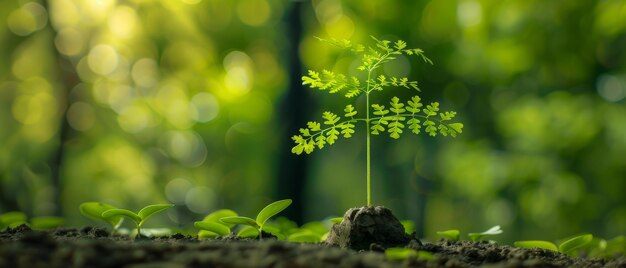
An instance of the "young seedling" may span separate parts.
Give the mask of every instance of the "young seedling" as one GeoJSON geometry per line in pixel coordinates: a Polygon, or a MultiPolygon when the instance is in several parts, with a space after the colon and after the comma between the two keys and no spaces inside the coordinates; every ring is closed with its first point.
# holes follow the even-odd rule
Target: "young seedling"
{"type": "Polygon", "coordinates": [[[61,217],[49,216],[40,216],[38,217],[34,217],[30,219],[30,225],[32,229],[37,230],[47,230],[56,228],[60,227],[65,223],[65,219],[61,217]]]}
{"type": "Polygon", "coordinates": [[[306,128],[299,129],[300,134],[291,137],[295,144],[291,152],[299,155],[303,153],[310,154],[316,149],[321,149],[328,145],[333,145],[341,135],[345,138],[350,138],[355,132],[356,123],[364,123],[366,130],[366,173],[367,205],[371,206],[371,135],[378,135],[387,131],[392,139],[398,139],[407,127],[414,134],[422,133],[422,129],[431,136],[441,135],[455,137],[462,132],[463,124],[452,122],[457,112],[440,112],[439,103],[435,101],[425,106],[417,94],[405,102],[396,97],[391,98],[388,109],[384,104],[372,103],[370,98],[372,93],[382,91],[389,87],[399,87],[420,92],[417,81],[412,81],[405,77],[397,77],[392,74],[382,74],[379,69],[386,63],[395,60],[399,56],[403,55],[420,57],[424,62],[432,64],[431,60],[426,57],[423,50],[416,48],[407,48],[406,42],[399,40],[393,43],[387,40],[379,40],[372,37],[375,45],[367,48],[360,44],[354,45],[349,41],[321,40],[351,51],[359,57],[361,65],[356,68],[362,72],[364,79],[327,70],[317,71],[309,70],[308,75],[302,77],[303,85],[331,93],[340,93],[346,97],[354,99],[361,94],[365,96],[365,105],[362,117],[357,117],[357,110],[351,103],[344,108],[344,118],[327,110],[322,116],[323,122],[309,121],[306,128]]]}
{"type": "Polygon", "coordinates": [[[392,260],[403,260],[411,258],[416,258],[420,260],[429,261],[434,260],[436,257],[431,252],[419,250],[420,251],[410,248],[402,248],[397,247],[391,248],[386,249],[384,254],[387,259],[392,260]]]}
{"type": "Polygon", "coordinates": [[[497,225],[483,232],[479,233],[470,233],[468,234],[469,238],[473,241],[477,241],[482,240],[483,237],[487,236],[491,236],[500,234],[503,232],[500,227],[501,226],[497,225]]]}
{"type": "Polygon", "coordinates": [[[143,208],[137,213],[135,213],[129,210],[116,208],[107,210],[103,212],[101,216],[105,218],[115,217],[118,216],[127,217],[133,221],[136,225],[137,229],[137,237],[141,237],[141,228],[147,219],[156,213],[157,213],[175,205],[172,204],[156,204],[154,205],[150,205],[143,208]]]}
{"type": "Polygon", "coordinates": [[[538,240],[518,241],[514,242],[514,246],[522,248],[538,248],[550,250],[560,252],[566,254],[571,254],[575,251],[585,246],[590,243],[593,239],[593,235],[589,234],[585,234],[583,235],[577,236],[567,240],[562,243],[557,247],[554,243],[547,241],[538,240]]]}
{"type": "Polygon", "coordinates": [[[80,204],[79,209],[81,214],[85,216],[94,220],[105,222],[112,226],[112,233],[116,232],[119,227],[120,227],[122,223],[124,218],[122,216],[118,215],[107,217],[103,217],[103,212],[113,209],[118,209],[111,205],[99,202],[87,202],[80,204]]]}
{"type": "Polygon", "coordinates": [[[0,214],[0,231],[7,227],[14,228],[24,224],[35,230],[42,230],[53,229],[59,227],[63,225],[65,220],[61,217],[47,216],[32,217],[29,222],[27,216],[27,215],[20,211],[14,211],[0,214]]]}
{"type": "Polygon", "coordinates": [[[438,235],[450,241],[458,241],[460,237],[460,231],[455,229],[451,229],[453,230],[440,231],[436,232],[437,234],[438,235]]]}
{"type": "Polygon", "coordinates": [[[262,234],[263,228],[267,220],[279,213],[288,207],[292,203],[292,199],[284,199],[272,203],[263,208],[257,215],[256,220],[248,217],[240,216],[224,217],[219,220],[225,224],[240,224],[249,226],[255,229],[258,233],[259,238],[262,239],[262,234]]]}
{"type": "Polygon", "coordinates": [[[8,227],[10,228],[14,228],[18,226],[23,224],[27,224],[27,218],[26,214],[20,211],[10,211],[12,212],[8,212],[1,214],[0,215],[0,230],[2,230],[8,227]]]}
{"type": "Polygon", "coordinates": [[[227,217],[235,217],[239,215],[235,212],[228,209],[223,209],[213,212],[208,215],[201,221],[196,221],[194,224],[195,227],[201,229],[198,234],[198,237],[203,238],[207,237],[212,238],[219,236],[225,236],[231,233],[230,228],[234,226],[234,224],[225,224],[219,221],[220,218],[227,217]]]}

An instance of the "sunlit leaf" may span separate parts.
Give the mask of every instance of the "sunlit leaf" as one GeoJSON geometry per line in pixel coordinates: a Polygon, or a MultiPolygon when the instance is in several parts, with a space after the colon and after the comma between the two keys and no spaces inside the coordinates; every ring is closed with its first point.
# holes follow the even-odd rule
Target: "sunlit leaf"
{"type": "Polygon", "coordinates": [[[137,215],[140,217],[142,222],[144,222],[153,215],[159,212],[174,206],[173,204],[153,204],[155,205],[150,205],[145,207],[141,209],[137,215]]]}
{"type": "Polygon", "coordinates": [[[280,200],[272,203],[263,208],[258,214],[256,218],[256,222],[260,228],[262,228],[267,220],[272,217],[279,213],[285,209],[292,203],[292,199],[283,199],[285,200],[280,200]]]}
{"type": "Polygon", "coordinates": [[[109,218],[109,217],[122,216],[127,217],[133,221],[137,224],[139,224],[142,222],[142,218],[140,216],[129,210],[116,208],[117,209],[111,209],[107,210],[102,213],[102,217],[109,218]]]}
{"type": "Polygon", "coordinates": [[[200,229],[212,232],[217,234],[221,236],[226,236],[226,235],[230,234],[230,228],[224,224],[218,223],[220,222],[208,221],[195,221],[194,226],[200,229]]]}

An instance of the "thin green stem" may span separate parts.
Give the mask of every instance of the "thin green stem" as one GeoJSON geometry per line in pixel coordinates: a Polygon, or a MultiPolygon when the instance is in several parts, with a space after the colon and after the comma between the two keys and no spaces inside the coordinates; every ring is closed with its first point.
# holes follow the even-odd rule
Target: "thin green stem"
{"type": "Polygon", "coordinates": [[[370,166],[371,158],[370,125],[370,106],[369,102],[370,84],[372,70],[371,68],[368,72],[367,82],[366,97],[366,137],[366,161],[367,183],[367,207],[371,206],[371,175],[370,166]]]}

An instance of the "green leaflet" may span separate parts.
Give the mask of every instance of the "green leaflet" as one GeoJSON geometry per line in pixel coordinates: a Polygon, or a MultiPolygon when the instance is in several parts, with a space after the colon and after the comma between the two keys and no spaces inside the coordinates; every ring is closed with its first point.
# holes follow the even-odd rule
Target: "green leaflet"
{"type": "Polygon", "coordinates": [[[559,251],[566,254],[569,254],[578,249],[583,247],[592,241],[593,237],[593,235],[589,234],[585,234],[583,235],[577,236],[570,239],[564,242],[559,245],[559,251]]]}
{"type": "Polygon", "coordinates": [[[102,217],[102,213],[107,210],[117,208],[111,205],[99,202],[84,202],[79,207],[80,212],[85,216],[92,219],[101,221],[109,223],[112,227],[114,231],[120,226],[124,219],[122,216],[102,217]]]}
{"type": "Polygon", "coordinates": [[[218,235],[223,236],[230,234],[230,228],[227,226],[218,222],[210,221],[198,221],[194,223],[194,226],[198,228],[203,230],[212,232],[218,235]]]}
{"type": "Polygon", "coordinates": [[[309,243],[317,243],[321,242],[321,236],[310,231],[306,230],[305,230],[295,233],[294,233],[288,236],[287,240],[290,242],[309,243]]]}
{"type": "Polygon", "coordinates": [[[470,233],[468,234],[469,238],[473,241],[477,241],[482,240],[483,237],[497,235],[502,233],[503,232],[500,227],[501,226],[497,225],[483,232],[479,233],[470,233]]]}
{"type": "Polygon", "coordinates": [[[0,230],[5,229],[3,228],[9,227],[13,228],[18,226],[22,224],[27,224],[27,217],[25,213],[18,211],[10,211],[12,212],[8,212],[1,214],[0,215],[0,230]]]}
{"type": "Polygon", "coordinates": [[[255,228],[259,228],[259,226],[255,220],[251,218],[242,216],[235,216],[231,217],[225,217],[220,219],[220,223],[221,222],[225,224],[241,224],[254,227],[255,228]]]}
{"type": "Polygon", "coordinates": [[[388,248],[384,254],[387,259],[392,260],[403,260],[411,258],[415,258],[427,261],[434,260],[435,256],[431,252],[425,251],[420,250],[420,251],[410,248],[402,248],[396,247],[394,248],[388,248]]]}
{"type": "Polygon", "coordinates": [[[246,226],[240,230],[237,234],[238,237],[245,238],[256,238],[258,235],[259,237],[259,231],[254,227],[250,226],[246,226]]]}
{"type": "Polygon", "coordinates": [[[49,216],[38,216],[40,217],[35,217],[31,218],[30,223],[31,228],[37,230],[47,230],[56,228],[60,227],[65,223],[65,219],[61,217],[49,216]]]}
{"type": "Polygon", "coordinates": [[[111,209],[107,210],[102,213],[102,217],[109,218],[109,217],[122,216],[127,217],[137,224],[139,224],[142,220],[140,216],[129,210],[116,208],[115,209],[111,209]]]}
{"type": "Polygon", "coordinates": [[[153,215],[159,212],[174,206],[173,204],[157,204],[153,205],[150,205],[145,207],[139,211],[138,215],[141,219],[142,223],[144,222],[153,215]]]}
{"type": "Polygon", "coordinates": [[[455,229],[451,229],[453,230],[440,231],[436,232],[437,234],[438,235],[448,240],[453,241],[458,241],[460,237],[460,231],[455,229]]]}
{"type": "Polygon", "coordinates": [[[516,247],[523,248],[537,248],[550,250],[559,252],[559,250],[555,244],[551,242],[547,241],[535,240],[530,240],[526,241],[518,241],[514,242],[514,246],[516,247]]]}
{"type": "Polygon", "coordinates": [[[283,199],[285,200],[280,200],[272,203],[263,208],[258,214],[256,218],[256,222],[258,225],[260,229],[262,229],[267,220],[272,217],[279,213],[285,209],[292,203],[292,199],[283,199]]]}

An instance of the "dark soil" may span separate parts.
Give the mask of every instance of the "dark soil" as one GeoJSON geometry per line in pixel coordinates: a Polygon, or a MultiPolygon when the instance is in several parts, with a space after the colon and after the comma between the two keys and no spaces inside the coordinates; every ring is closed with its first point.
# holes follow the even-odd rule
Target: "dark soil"
{"type": "Polygon", "coordinates": [[[450,242],[442,241],[420,245],[413,240],[408,245],[413,248],[433,252],[437,259],[429,262],[413,259],[398,261],[386,260],[383,253],[375,251],[358,251],[322,244],[300,244],[268,239],[262,241],[237,239],[232,237],[210,240],[203,240],[179,234],[167,237],[133,240],[123,236],[110,236],[108,232],[102,229],[87,227],[80,229],[59,229],[52,231],[34,231],[25,226],[10,229],[0,232],[0,267],[129,267],[139,268],[158,267],[350,267],[472,267],[476,266],[489,267],[626,267],[626,258],[622,257],[614,260],[572,258],[562,254],[544,250],[531,250],[515,248],[483,242],[450,242]]]}

